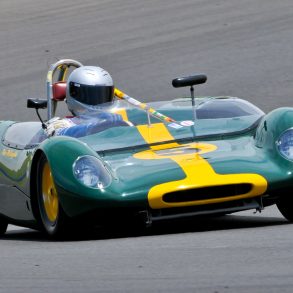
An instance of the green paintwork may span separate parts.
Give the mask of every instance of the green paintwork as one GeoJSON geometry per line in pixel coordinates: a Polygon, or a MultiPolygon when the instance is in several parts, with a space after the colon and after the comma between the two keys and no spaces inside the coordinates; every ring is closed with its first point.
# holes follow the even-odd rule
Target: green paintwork
{"type": "MultiPolygon", "coordinates": [[[[19,149],[7,145],[0,144],[0,191],[5,188],[11,191],[11,199],[14,199],[14,189],[23,194],[23,206],[28,206],[24,214],[31,213],[31,219],[27,216],[27,220],[34,220],[31,208],[31,183],[35,185],[36,179],[30,176],[32,161],[35,155],[42,151],[48,159],[59,196],[61,204],[67,215],[74,217],[96,209],[113,208],[131,208],[139,210],[149,209],[147,197],[149,190],[154,186],[162,183],[184,179],[185,175],[182,169],[172,159],[152,160],[141,160],[133,157],[134,154],[150,148],[136,127],[115,127],[99,133],[78,139],[67,137],[51,137],[34,147],[27,149],[19,149]],[[74,178],[72,167],[76,159],[84,155],[91,155],[102,161],[112,177],[112,183],[104,190],[85,187],[74,178]],[[9,149],[16,157],[10,157],[2,154],[9,149]]],[[[266,115],[262,119],[259,114],[239,117],[196,120],[196,127],[167,128],[176,141],[181,144],[192,142],[207,142],[217,146],[217,150],[203,155],[217,174],[233,174],[250,173],[262,175],[268,182],[267,194],[276,193],[284,187],[289,188],[293,187],[293,163],[282,157],[277,151],[276,142],[283,131],[293,126],[293,108],[280,108],[266,115]]],[[[193,120],[189,99],[173,102],[158,103],[160,112],[177,120],[193,120]]],[[[146,114],[141,110],[128,108],[127,113],[129,120],[136,124],[144,124],[148,121],[146,114]]],[[[0,193],[0,213],[10,218],[12,214],[11,209],[5,210],[5,201],[10,200],[6,197],[2,201],[0,193]]],[[[0,134],[3,140],[7,128],[15,122],[8,121],[0,123],[0,134]]],[[[23,214],[15,220],[24,225],[23,214]]],[[[152,123],[159,122],[152,119],[152,123]]]]}

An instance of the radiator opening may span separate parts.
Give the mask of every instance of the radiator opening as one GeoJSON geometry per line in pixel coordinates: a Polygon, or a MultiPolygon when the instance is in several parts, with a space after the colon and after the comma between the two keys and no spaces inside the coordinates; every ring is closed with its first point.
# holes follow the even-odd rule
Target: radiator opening
{"type": "Polygon", "coordinates": [[[246,183],[241,184],[235,184],[215,186],[201,188],[184,190],[167,193],[163,195],[163,201],[167,203],[175,203],[195,201],[212,199],[237,196],[245,194],[251,191],[252,187],[252,184],[246,183]]]}

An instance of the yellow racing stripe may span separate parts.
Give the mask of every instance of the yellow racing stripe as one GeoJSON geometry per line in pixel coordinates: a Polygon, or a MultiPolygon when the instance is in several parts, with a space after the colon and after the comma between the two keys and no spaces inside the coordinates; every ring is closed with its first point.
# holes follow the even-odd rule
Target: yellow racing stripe
{"type": "Polygon", "coordinates": [[[126,109],[122,108],[117,108],[119,109],[115,109],[111,112],[113,113],[121,115],[123,120],[125,121],[129,121],[127,114],[127,113],[126,109]]]}
{"type": "MultiPolygon", "coordinates": [[[[181,167],[186,176],[184,179],[165,183],[153,186],[148,193],[148,199],[150,207],[154,209],[173,207],[180,207],[216,203],[258,196],[264,193],[267,188],[267,180],[258,174],[229,174],[223,175],[217,174],[209,163],[201,155],[205,153],[214,151],[218,148],[215,145],[206,143],[191,143],[180,145],[176,143],[161,144],[163,145],[154,146],[149,150],[143,151],[135,154],[134,157],[138,159],[147,160],[171,159],[181,167]],[[163,201],[163,195],[171,192],[215,186],[237,184],[251,184],[251,190],[247,193],[231,197],[225,197],[203,200],[199,200],[183,202],[169,203],[163,201]]],[[[138,130],[144,139],[148,144],[173,140],[175,140],[163,123],[157,123],[150,126],[146,125],[137,126],[138,130]]]]}
{"type": "MultiPolygon", "coordinates": [[[[140,133],[148,144],[170,141],[174,140],[174,138],[168,131],[163,123],[155,123],[150,125],[138,125],[137,128],[140,133]]],[[[164,149],[174,147],[180,146],[176,143],[171,143],[169,144],[164,144],[164,149]]],[[[160,145],[158,146],[154,146],[153,145],[152,150],[157,150],[163,147],[160,145]]]]}

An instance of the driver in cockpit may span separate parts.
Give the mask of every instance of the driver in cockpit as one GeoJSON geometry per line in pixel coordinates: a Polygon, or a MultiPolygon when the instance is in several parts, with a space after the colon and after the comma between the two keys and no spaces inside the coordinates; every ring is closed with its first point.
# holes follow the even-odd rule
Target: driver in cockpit
{"type": "Polygon", "coordinates": [[[66,96],[66,102],[69,110],[73,116],[61,119],[59,118],[54,118],[47,122],[47,129],[45,130],[48,136],[61,135],[75,137],[81,137],[99,132],[114,126],[130,126],[127,122],[123,121],[121,115],[109,112],[109,108],[114,104],[114,88],[113,79],[107,71],[99,67],[91,66],[83,66],[74,70],[70,75],[67,81],[66,96]]]}

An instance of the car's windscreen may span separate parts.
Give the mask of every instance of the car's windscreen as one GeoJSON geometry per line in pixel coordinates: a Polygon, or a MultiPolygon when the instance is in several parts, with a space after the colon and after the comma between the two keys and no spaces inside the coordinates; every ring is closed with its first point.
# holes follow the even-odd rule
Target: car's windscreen
{"type": "Polygon", "coordinates": [[[41,122],[17,122],[11,124],[7,129],[4,135],[2,140],[4,145],[8,146],[12,148],[20,149],[31,148],[37,145],[45,139],[47,138],[41,126],[41,122]]]}
{"type": "MultiPolygon", "coordinates": [[[[227,135],[244,132],[256,126],[258,121],[265,114],[249,102],[235,98],[205,98],[196,100],[195,108],[192,108],[190,99],[181,99],[154,105],[159,112],[177,121],[174,123],[165,123],[155,118],[150,117],[145,110],[139,109],[132,107],[123,107],[109,108],[100,108],[98,112],[71,118],[64,118],[70,122],[70,128],[55,129],[55,136],[60,135],[71,136],[81,139],[98,150],[115,149],[145,145],[150,141],[155,144],[173,140],[196,139],[202,139],[217,135],[227,135]],[[166,135],[164,136],[160,131],[162,130],[166,135]],[[147,135],[151,138],[145,140],[147,135]],[[157,125],[162,123],[164,127],[157,125]]],[[[18,148],[33,148],[48,137],[42,128],[40,122],[23,122],[13,124],[8,128],[4,136],[4,144],[11,147],[18,148]]]]}
{"type": "Polygon", "coordinates": [[[196,110],[197,115],[197,119],[211,119],[228,118],[248,116],[255,115],[263,115],[264,113],[259,109],[250,103],[246,101],[239,99],[235,99],[220,98],[216,99],[212,99],[204,101],[201,104],[200,101],[196,110]]]}
{"type": "Polygon", "coordinates": [[[261,110],[247,101],[236,98],[212,98],[196,99],[196,104],[194,108],[191,107],[191,102],[189,98],[175,100],[168,102],[152,103],[152,107],[161,113],[175,120],[177,123],[164,123],[166,129],[169,134],[163,138],[162,128],[157,125],[163,123],[154,117],[150,119],[151,124],[148,126],[148,117],[147,112],[140,109],[132,108],[128,108],[126,112],[127,119],[132,122],[135,127],[131,127],[117,130],[113,129],[91,136],[86,137],[82,140],[92,145],[97,150],[117,149],[127,147],[138,146],[146,144],[150,141],[155,144],[173,140],[203,139],[215,136],[223,136],[243,133],[251,129],[256,127],[259,120],[264,114],[261,110]],[[147,136],[150,136],[148,140],[142,139],[147,136]],[[145,135],[141,134],[143,130],[145,135]]]}

